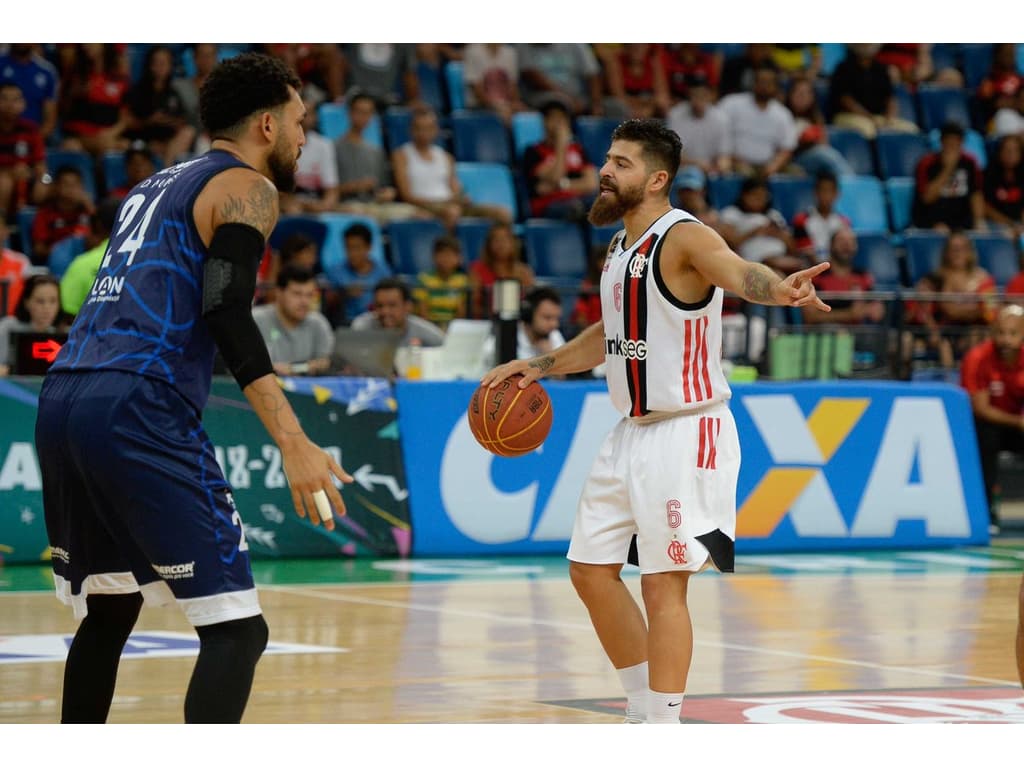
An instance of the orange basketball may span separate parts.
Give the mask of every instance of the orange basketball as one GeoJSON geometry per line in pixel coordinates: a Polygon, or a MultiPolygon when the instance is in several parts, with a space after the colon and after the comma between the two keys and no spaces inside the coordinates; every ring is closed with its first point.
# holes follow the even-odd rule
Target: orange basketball
{"type": "Polygon", "coordinates": [[[518,385],[522,374],[516,374],[492,388],[481,386],[472,395],[467,412],[468,422],[475,438],[485,449],[498,456],[511,457],[523,455],[537,449],[546,438],[551,428],[553,415],[551,403],[547,393],[536,380],[523,390],[518,385]]]}

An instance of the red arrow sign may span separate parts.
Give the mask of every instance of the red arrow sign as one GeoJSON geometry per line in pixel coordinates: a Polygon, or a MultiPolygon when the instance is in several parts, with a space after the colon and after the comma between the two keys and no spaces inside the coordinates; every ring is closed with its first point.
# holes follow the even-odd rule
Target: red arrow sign
{"type": "Polygon", "coordinates": [[[31,352],[33,359],[42,359],[49,363],[53,363],[63,345],[53,339],[43,342],[33,342],[31,352]]]}

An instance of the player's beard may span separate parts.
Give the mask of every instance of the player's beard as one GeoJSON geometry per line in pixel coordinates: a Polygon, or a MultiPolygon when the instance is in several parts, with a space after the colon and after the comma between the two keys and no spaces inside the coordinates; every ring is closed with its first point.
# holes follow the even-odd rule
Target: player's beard
{"type": "Polygon", "coordinates": [[[295,177],[298,154],[291,158],[283,142],[279,141],[268,158],[268,167],[274,183],[278,190],[286,193],[294,191],[296,181],[295,177]]]}
{"type": "Polygon", "coordinates": [[[620,188],[614,185],[602,183],[602,190],[609,190],[612,194],[605,196],[599,194],[593,203],[588,215],[588,220],[592,225],[601,226],[612,224],[620,220],[629,211],[643,202],[643,188],[640,186],[620,188]]]}

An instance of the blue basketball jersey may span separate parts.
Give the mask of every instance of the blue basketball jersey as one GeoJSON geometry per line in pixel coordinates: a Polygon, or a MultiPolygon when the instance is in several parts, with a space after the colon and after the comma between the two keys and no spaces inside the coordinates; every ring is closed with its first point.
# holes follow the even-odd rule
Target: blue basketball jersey
{"type": "Polygon", "coordinates": [[[119,207],[110,242],[93,285],[70,330],[69,338],[49,371],[119,370],[162,380],[176,388],[200,413],[208,398],[216,347],[202,318],[203,267],[207,253],[191,215],[197,197],[212,177],[229,168],[249,166],[225,151],[213,150],[199,157],[162,170],[133,187],[119,207]]]}

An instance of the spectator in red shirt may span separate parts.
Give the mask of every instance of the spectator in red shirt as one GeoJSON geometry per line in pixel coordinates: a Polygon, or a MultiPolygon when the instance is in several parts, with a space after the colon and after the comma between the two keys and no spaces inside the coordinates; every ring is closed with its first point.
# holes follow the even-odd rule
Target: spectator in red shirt
{"type": "Polygon", "coordinates": [[[13,83],[2,83],[0,87],[0,218],[9,218],[21,207],[33,201],[32,184],[40,185],[46,173],[44,141],[39,126],[23,117],[26,103],[19,86],[13,83]]]}
{"type": "Polygon", "coordinates": [[[94,207],[85,188],[81,171],[74,166],[61,166],[55,173],[46,198],[39,208],[33,221],[31,237],[33,249],[32,261],[35,266],[46,266],[53,244],[64,238],[77,235],[87,235],[90,231],[90,220],[94,207]]]}
{"type": "Polygon", "coordinates": [[[73,150],[83,150],[97,157],[108,151],[125,148],[129,143],[123,134],[129,124],[129,111],[125,102],[129,85],[123,52],[119,45],[87,43],[78,45],[75,51],[73,68],[62,91],[62,125],[65,136],[63,148],[73,150]]]}
{"type": "Polygon", "coordinates": [[[964,357],[961,368],[961,384],[970,395],[991,523],[998,531],[999,517],[993,500],[998,488],[998,456],[1001,451],[1024,453],[1024,308],[1011,303],[1000,310],[991,326],[991,338],[971,348],[964,357]]]}
{"type": "Polygon", "coordinates": [[[598,189],[597,169],[586,155],[581,144],[573,138],[569,108],[561,101],[551,100],[542,107],[546,138],[526,149],[523,162],[529,190],[532,216],[583,221],[598,189]]]}
{"type": "MultiPolygon", "coordinates": [[[[858,247],[856,235],[849,226],[843,226],[832,235],[829,255],[830,269],[814,278],[814,286],[820,292],[832,292],[867,293],[873,290],[874,282],[870,274],[853,268],[853,263],[858,247]]],[[[830,299],[831,312],[824,312],[809,306],[803,307],[803,319],[809,323],[831,323],[848,324],[879,323],[885,318],[885,307],[881,301],[865,299],[846,299],[830,299]]]]}
{"type": "Polygon", "coordinates": [[[27,256],[6,246],[9,233],[5,219],[0,215],[0,317],[13,314],[21,293],[25,277],[25,272],[31,265],[27,256]],[[6,295],[6,304],[1,300],[6,295]],[[4,292],[6,286],[6,294],[4,292]]]}
{"type": "Polygon", "coordinates": [[[1016,236],[1024,232],[1024,141],[1020,135],[1008,135],[1000,139],[995,157],[991,158],[984,174],[984,190],[985,212],[990,222],[1007,230],[1009,235],[1016,236]]]}

